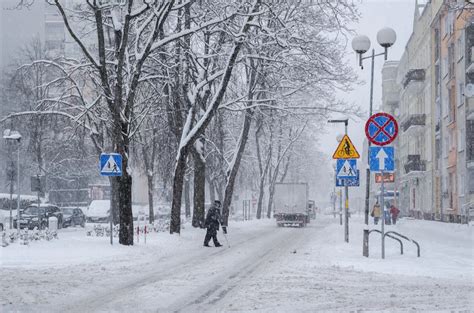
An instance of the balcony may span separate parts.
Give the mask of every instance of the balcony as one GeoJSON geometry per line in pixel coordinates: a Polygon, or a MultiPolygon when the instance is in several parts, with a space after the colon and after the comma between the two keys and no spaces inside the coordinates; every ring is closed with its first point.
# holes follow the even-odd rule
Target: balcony
{"type": "Polygon", "coordinates": [[[408,71],[403,80],[403,87],[405,88],[413,81],[423,82],[425,79],[425,70],[423,69],[413,69],[409,71],[408,71]]]}
{"type": "Polygon", "coordinates": [[[404,165],[405,173],[408,174],[414,174],[427,171],[426,170],[426,161],[422,160],[420,155],[408,155],[408,156],[404,165]]]}
{"type": "Polygon", "coordinates": [[[409,114],[403,121],[401,126],[402,126],[403,131],[406,132],[410,129],[413,128],[413,129],[417,128],[419,129],[424,127],[426,122],[426,114],[409,114]]]}

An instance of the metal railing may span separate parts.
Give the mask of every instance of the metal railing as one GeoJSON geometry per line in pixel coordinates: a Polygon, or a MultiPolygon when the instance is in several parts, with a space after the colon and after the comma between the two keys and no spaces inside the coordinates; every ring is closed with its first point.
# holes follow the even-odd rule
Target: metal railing
{"type": "MultiPolygon", "coordinates": [[[[401,240],[391,235],[384,234],[386,235],[386,236],[395,240],[399,242],[400,246],[401,255],[403,255],[403,244],[401,240]]],[[[369,236],[370,234],[370,233],[374,231],[379,233],[382,234],[381,230],[373,229],[369,231],[369,236]]]]}
{"type": "MultiPolygon", "coordinates": [[[[410,242],[411,242],[416,245],[417,249],[417,257],[420,257],[421,253],[420,252],[420,245],[416,241],[405,236],[397,232],[393,231],[389,231],[385,233],[384,236],[388,237],[397,241],[400,243],[400,249],[402,256],[403,254],[403,245],[402,241],[398,238],[394,237],[397,236],[410,242]]],[[[373,229],[369,231],[369,234],[374,231],[379,233],[382,234],[381,231],[380,231],[376,229],[373,229]]]]}
{"type": "Polygon", "coordinates": [[[390,234],[394,234],[404,239],[413,243],[417,246],[417,256],[420,257],[420,247],[418,243],[414,240],[407,237],[397,232],[393,231],[390,231],[385,233],[385,236],[388,236],[390,234]]]}

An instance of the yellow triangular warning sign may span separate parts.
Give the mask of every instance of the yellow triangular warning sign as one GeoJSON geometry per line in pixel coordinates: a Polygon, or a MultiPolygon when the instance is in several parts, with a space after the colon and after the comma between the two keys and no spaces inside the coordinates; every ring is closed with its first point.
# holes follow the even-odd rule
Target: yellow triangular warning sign
{"type": "Polygon", "coordinates": [[[350,139],[346,134],[342,139],[333,155],[333,159],[357,159],[361,157],[350,139]]]}

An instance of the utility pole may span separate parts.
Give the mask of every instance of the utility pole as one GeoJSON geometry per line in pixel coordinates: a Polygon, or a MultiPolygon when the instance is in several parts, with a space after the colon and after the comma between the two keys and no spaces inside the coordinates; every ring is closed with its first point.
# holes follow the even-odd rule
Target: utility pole
{"type": "MultiPolygon", "coordinates": [[[[348,219],[349,215],[349,201],[348,184],[345,180],[344,188],[345,192],[344,211],[345,218],[344,219],[344,236],[345,242],[349,242],[349,223],[348,219]]],[[[332,123],[344,123],[345,127],[345,139],[348,135],[348,119],[344,119],[342,120],[330,120],[327,122],[332,123]]],[[[342,225],[343,224],[342,219],[342,192],[339,193],[340,201],[340,225],[342,225]]],[[[336,180],[337,178],[337,173],[336,175],[336,180]]]]}
{"type": "MultiPolygon", "coordinates": [[[[349,242],[349,223],[348,219],[349,209],[349,199],[348,188],[348,184],[346,183],[344,188],[345,190],[345,230],[344,234],[345,242],[349,242]]],[[[348,120],[346,120],[345,123],[345,134],[347,137],[348,133],[348,120]]]]}

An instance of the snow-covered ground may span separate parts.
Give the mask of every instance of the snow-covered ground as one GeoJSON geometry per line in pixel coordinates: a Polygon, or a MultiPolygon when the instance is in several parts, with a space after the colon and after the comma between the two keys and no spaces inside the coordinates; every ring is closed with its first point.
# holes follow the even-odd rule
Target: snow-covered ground
{"type": "MultiPolygon", "coordinates": [[[[417,258],[415,246],[408,242],[404,243],[404,255],[400,255],[398,243],[387,240],[386,260],[380,259],[380,234],[371,233],[370,258],[362,258],[362,218],[357,216],[350,219],[350,243],[343,242],[343,230],[338,219],[319,215],[307,228],[277,228],[273,220],[234,222],[230,225],[228,238],[232,247],[212,248],[202,247],[204,231],[187,226],[180,236],[163,233],[154,233],[148,236],[146,246],[142,238],[134,247],[110,246],[107,237],[87,237],[83,228],[60,229],[58,241],[33,243],[29,246],[13,245],[0,249],[0,311],[41,312],[230,312],[305,312],[350,311],[379,312],[448,311],[474,311],[474,270],[473,259],[474,245],[473,228],[468,226],[416,220],[401,220],[397,226],[386,226],[418,241],[421,246],[421,258],[417,258]]],[[[223,235],[219,232],[220,242],[226,244],[223,235]]]]}

